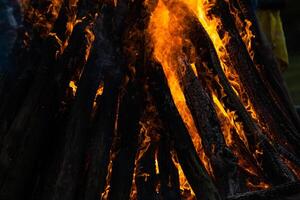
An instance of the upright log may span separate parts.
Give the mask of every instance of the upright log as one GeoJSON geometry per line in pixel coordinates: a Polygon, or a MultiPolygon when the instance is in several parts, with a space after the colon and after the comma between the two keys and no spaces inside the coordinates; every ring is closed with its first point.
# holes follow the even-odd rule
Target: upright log
{"type": "Polygon", "coordinates": [[[213,200],[220,199],[220,197],[215,186],[209,177],[198,156],[192,142],[187,129],[179,114],[173,101],[171,93],[165,76],[162,67],[158,65],[148,66],[152,69],[149,73],[149,85],[151,93],[153,96],[160,116],[165,126],[170,132],[171,136],[175,139],[175,149],[177,153],[179,161],[186,176],[197,198],[202,199],[209,200],[213,200]]]}
{"type": "Polygon", "coordinates": [[[120,53],[115,49],[118,49],[120,44],[114,41],[111,33],[114,27],[113,20],[113,8],[109,5],[104,5],[102,10],[103,14],[102,23],[98,25],[102,27],[96,37],[100,37],[96,41],[95,57],[97,58],[97,65],[99,65],[103,68],[104,90],[95,114],[95,118],[93,121],[92,130],[88,152],[89,157],[85,190],[85,200],[91,200],[98,199],[105,188],[106,179],[109,162],[109,156],[112,146],[113,139],[116,134],[116,126],[115,128],[118,113],[118,109],[120,101],[120,93],[124,79],[124,70],[120,67],[123,65],[120,53]]]}
{"type": "MultiPolygon", "coordinates": [[[[232,194],[242,190],[240,184],[244,181],[239,181],[237,178],[238,167],[236,158],[234,156],[226,146],[223,134],[221,130],[220,123],[218,118],[211,98],[204,89],[200,81],[192,70],[190,64],[192,55],[187,49],[186,52],[178,53],[177,58],[178,67],[176,65],[176,72],[188,106],[192,115],[199,134],[201,138],[205,154],[207,155],[211,163],[213,172],[216,178],[215,183],[216,181],[220,193],[224,195],[232,194]],[[228,168],[233,168],[232,173],[227,176],[220,176],[217,174],[222,174],[226,173],[228,168]]],[[[170,10],[176,17],[185,22],[185,26],[184,33],[176,33],[178,34],[182,34],[182,38],[186,41],[190,39],[188,34],[186,39],[184,34],[193,27],[198,25],[202,27],[200,23],[197,23],[195,16],[186,14],[187,7],[182,4],[171,2],[173,1],[168,1],[168,7],[170,10]]],[[[189,44],[183,44],[184,48],[189,49],[189,44]]],[[[201,38],[206,36],[205,32],[202,31],[201,38]]],[[[201,49],[204,49],[208,47],[202,46],[201,49]]],[[[192,31],[191,35],[196,32],[192,31]]],[[[196,37],[200,37],[198,33],[196,37]]]]}
{"type": "MultiPolygon", "coordinates": [[[[37,70],[31,85],[30,86],[24,102],[22,104],[21,108],[17,110],[16,116],[9,128],[7,133],[3,139],[3,144],[1,154],[1,159],[2,163],[1,170],[1,175],[3,183],[6,186],[1,190],[3,195],[9,194],[13,196],[12,199],[18,197],[18,195],[25,195],[24,192],[27,194],[31,192],[32,188],[26,189],[24,186],[29,179],[36,178],[35,173],[35,168],[37,165],[39,152],[47,149],[43,144],[52,145],[47,143],[47,139],[51,136],[49,132],[51,124],[59,111],[59,106],[61,98],[61,94],[65,92],[68,84],[58,85],[56,81],[60,78],[67,78],[63,76],[64,68],[59,68],[58,62],[52,62],[55,60],[55,52],[54,52],[41,61],[42,65],[37,70]],[[26,174],[23,176],[18,174],[26,174]],[[22,176],[22,180],[18,178],[22,176]]],[[[77,64],[81,66],[85,57],[85,47],[88,42],[85,37],[85,33],[81,25],[75,37],[83,37],[79,46],[82,45],[80,50],[78,52],[77,64]]],[[[57,45],[51,45],[53,46],[57,48],[57,45]]]]}
{"type": "Polygon", "coordinates": [[[171,144],[170,135],[164,129],[164,131],[161,138],[159,143],[158,160],[159,173],[160,187],[160,197],[164,200],[175,200],[180,199],[180,187],[178,170],[174,164],[172,160],[171,149],[173,145],[171,144]]]}
{"type": "Polygon", "coordinates": [[[153,141],[147,149],[143,154],[143,155],[137,164],[137,172],[135,175],[135,182],[137,189],[137,199],[140,200],[149,200],[156,199],[158,198],[158,194],[156,190],[157,179],[156,172],[155,159],[156,145],[153,141]]]}

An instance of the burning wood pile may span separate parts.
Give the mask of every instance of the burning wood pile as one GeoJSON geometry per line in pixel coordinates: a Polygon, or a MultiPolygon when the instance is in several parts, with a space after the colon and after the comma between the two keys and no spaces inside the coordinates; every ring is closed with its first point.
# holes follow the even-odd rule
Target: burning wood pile
{"type": "Polygon", "coordinates": [[[299,198],[300,158],[300,123],[286,90],[275,59],[269,47],[265,45],[257,27],[255,16],[247,0],[57,0],[23,0],[24,27],[20,32],[11,58],[13,67],[0,82],[0,199],[7,200],[27,199],[64,200],[127,200],[180,200],[261,199],[292,197],[299,198]]]}

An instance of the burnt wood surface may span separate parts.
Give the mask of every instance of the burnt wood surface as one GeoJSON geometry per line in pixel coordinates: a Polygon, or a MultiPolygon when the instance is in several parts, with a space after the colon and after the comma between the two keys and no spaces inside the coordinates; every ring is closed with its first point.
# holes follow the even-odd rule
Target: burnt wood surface
{"type": "Polygon", "coordinates": [[[171,137],[175,138],[175,147],[179,161],[192,188],[195,193],[197,198],[210,200],[215,199],[220,199],[219,195],[216,188],[205,170],[205,169],[196,152],[190,137],[187,129],[180,116],[172,99],[171,93],[166,79],[163,70],[161,66],[157,65],[153,65],[151,68],[151,72],[149,72],[150,80],[149,87],[150,85],[150,90],[155,100],[158,111],[166,127],[169,129],[171,137]],[[207,191],[204,193],[201,191],[207,191]]]}
{"type": "Polygon", "coordinates": [[[227,198],[229,200],[267,200],[271,199],[276,200],[295,200],[299,199],[300,195],[300,183],[298,182],[290,182],[292,183],[287,183],[282,185],[276,186],[270,189],[258,191],[243,193],[245,194],[240,194],[227,198]]]}

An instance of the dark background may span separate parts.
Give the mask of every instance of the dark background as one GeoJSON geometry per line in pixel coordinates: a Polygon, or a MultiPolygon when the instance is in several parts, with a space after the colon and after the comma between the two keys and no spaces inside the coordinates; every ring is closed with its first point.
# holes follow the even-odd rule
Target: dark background
{"type": "Polygon", "coordinates": [[[287,46],[289,54],[290,64],[288,69],[284,72],[284,76],[286,81],[292,97],[295,103],[296,104],[300,105],[300,0],[287,0],[287,5],[281,13],[284,28],[286,36],[287,46]]]}

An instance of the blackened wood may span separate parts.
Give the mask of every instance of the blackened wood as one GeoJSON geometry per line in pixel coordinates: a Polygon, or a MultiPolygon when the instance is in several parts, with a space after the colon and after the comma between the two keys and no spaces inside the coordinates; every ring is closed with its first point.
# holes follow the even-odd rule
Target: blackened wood
{"type": "Polygon", "coordinates": [[[287,116],[282,113],[271,96],[268,89],[260,77],[259,73],[256,69],[254,64],[235,26],[234,18],[228,17],[230,12],[229,9],[224,1],[220,1],[211,9],[210,13],[219,17],[221,21],[221,25],[218,30],[220,37],[223,37],[225,33],[229,34],[230,38],[229,42],[225,46],[226,51],[230,58],[231,63],[237,72],[245,90],[257,113],[260,121],[266,126],[268,127],[273,136],[276,140],[276,142],[288,141],[289,144],[295,147],[298,147],[300,139],[297,129],[287,116]]]}
{"type": "Polygon", "coordinates": [[[258,191],[243,193],[245,194],[240,194],[233,196],[227,198],[227,200],[271,200],[269,199],[278,200],[295,200],[299,199],[300,195],[300,183],[298,180],[297,182],[293,182],[284,184],[270,188],[270,189],[258,191]]]}
{"type": "Polygon", "coordinates": [[[156,199],[158,198],[158,194],[156,191],[156,183],[157,181],[155,163],[155,155],[156,147],[155,143],[152,142],[147,149],[143,154],[143,155],[138,162],[136,168],[137,168],[135,177],[135,181],[137,190],[137,199],[140,200],[151,200],[156,199]]]}
{"type": "Polygon", "coordinates": [[[121,69],[121,63],[117,60],[121,56],[114,51],[116,47],[111,40],[110,35],[111,25],[111,9],[107,9],[103,14],[103,22],[97,26],[102,26],[101,30],[96,36],[96,48],[94,53],[97,58],[97,62],[96,65],[100,65],[103,69],[104,83],[104,90],[100,100],[93,124],[88,154],[90,158],[86,180],[85,195],[85,200],[91,200],[98,199],[104,189],[106,181],[105,180],[107,174],[107,170],[109,162],[109,155],[115,130],[115,126],[117,113],[117,109],[119,101],[119,94],[124,73],[121,69]]]}
{"type": "MultiPolygon", "coordinates": [[[[220,123],[218,118],[211,98],[203,87],[201,83],[192,70],[189,61],[189,53],[187,49],[183,54],[178,53],[176,60],[177,59],[178,66],[176,66],[176,72],[188,106],[190,110],[202,142],[203,148],[211,163],[213,172],[215,175],[217,185],[220,193],[227,196],[230,193],[235,193],[239,191],[239,182],[237,179],[237,160],[226,146],[223,134],[221,130],[220,123]],[[230,167],[233,173],[228,175],[227,171],[230,167]],[[229,176],[224,176],[225,173],[229,176]]],[[[188,8],[183,5],[169,1],[168,6],[171,12],[175,14],[178,18],[182,17],[181,21],[184,21],[186,25],[186,29],[194,27],[195,23],[200,26],[202,26],[196,22],[196,17],[192,15],[184,14],[188,8]]],[[[203,38],[202,35],[197,34],[197,37],[203,38]]],[[[182,44],[187,48],[188,48],[188,44],[182,44]]],[[[184,38],[184,34],[180,36],[184,38]]],[[[183,31],[188,33],[188,30],[183,31]]],[[[206,36],[204,31],[204,37],[206,36]]],[[[187,41],[189,38],[186,38],[187,41]]]]}
{"type": "Polygon", "coordinates": [[[27,195],[31,190],[30,185],[28,185],[28,181],[33,178],[34,170],[39,152],[48,134],[47,128],[52,120],[54,114],[58,109],[57,91],[53,83],[50,79],[52,73],[49,66],[38,70],[34,81],[20,109],[17,113],[3,141],[4,144],[1,150],[1,196],[10,199],[17,199],[27,195]]]}
{"type": "MultiPolygon", "coordinates": [[[[33,81],[21,107],[18,111],[10,127],[8,132],[3,140],[4,145],[1,152],[1,179],[4,186],[2,189],[4,195],[8,194],[13,196],[18,195],[25,195],[24,192],[29,193],[32,189],[25,188],[26,180],[33,178],[34,169],[37,164],[37,157],[42,149],[46,148],[43,145],[47,138],[51,137],[48,132],[50,124],[54,116],[59,113],[59,107],[62,90],[65,91],[67,84],[58,86],[56,81],[57,76],[60,76],[64,68],[57,69],[57,62],[53,62],[54,58],[54,54],[50,54],[48,58],[43,60],[41,65],[36,73],[33,81]],[[26,174],[26,176],[19,175],[19,173],[26,174]],[[22,177],[23,178],[18,180],[18,177],[22,177]]],[[[77,59],[79,65],[84,60],[85,54],[85,33],[78,34],[83,37],[82,43],[79,43],[83,46],[78,51],[80,56],[77,59]]],[[[79,27],[79,32],[82,31],[79,27]]]]}
{"type": "Polygon", "coordinates": [[[132,184],[135,160],[135,156],[137,152],[138,138],[138,134],[140,130],[140,126],[139,122],[142,114],[145,108],[145,94],[143,86],[144,84],[144,43],[143,30],[145,29],[146,25],[145,21],[148,19],[149,15],[143,15],[145,12],[144,1],[139,1],[131,2],[127,0],[118,1],[115,11],[115,31],[124,33],[120,39],[115,40],[122,43],[123,56],[127,59],[124,64],[127,71],[127,83],[125,83],[124,90],[120,100],[120,104],[117,125],[117,136],[119,139],[112,168],[112,175],[110,184],[109,199],[112,200],[119,200],[128,199],[130,195],[130,191],[132,184]]]}
{"type": "MultiPolygon", "coordinates": [[[[276,111],[274,103],[268,95],[268,89],[264,87],[262,82],[258,74],[245,46],[241,40],[238,33],[236,29],[232,18],[228,18],[227,15],[230,12],[223,1],[220,1],[212,8],[211,13],[214,14],[219,14],[222,24],[218,31],[221,38],[225,32],[229,34],[231,38],[229,42],[225,45],[226,51],[230,57],[231,63],[235,68],[246,91],[260,119],[271,129],[269,130],[276,132],[284,137],[279,130],[286,133],[287,137],[285,138],[293,138],[292,145],[297,141],[293,134],[295,130],[292,124],[290,124],[288,119],[278,113],[280,111],[274,112],[276,111]]],[[[272,158],[274,170],[275,169],[283,168],[275,177],[274,174],[269,174],[274,178],[273,182],[278,184],[284,182],[288,182],[293,180],[294,176],[289,176],[284,172],[289,170],[283,165],[281,164],[280,160],[272,158]],[[279,181],[277,180],[282,179],[279,181]]]]}
{"type": "Polygon", "coordinates": [[[176,200],[180,199],[180,189],[179,176],[178,171],[172,160],[171,149],[172,144],[170,140],[166,139],[169,138],[169,133],[168,135],[167,131],[163,130],[161,139],[160,139],[157,156],[158,156],[159,177],[160,189],[160,197],[164,200],[176,200]]]}
{"type": "Polygon", "coordinates": [[[200,82],[195,75],[189,65],[183,69],[178,66],[178,70],[185,73],[180,78],[182,82],[183,89],[186,99],[187,104],[192,114],[197,127],[199,133],[201,137],[205,153],[209,157],[215,177],[218,188],[220,193],[224,195],[228,195],[230,193],[235,193],[240,190],[239,181],[237,174],[237,160],[231,152],[226,147],[223,136],[220,126],[220,123],[217,117],[213,106],[212,101],[202,87],[200,82]],[[227,173],[230,168],[232,173],[227,173]]]}
{"type": "MultiPolygon", "coordinates": [[[[29,89],[34,80],[36,76],[36,69],[46,65],[54,58],[55,52],[58,47],[52,39],[44,40],[38,37],[31,46],[30,50],[21,55],[21,59],[25,57],[25,60],[21,61],[17,59],[15,59],[19,61],[15,63],[18,64],[20,68],[24,68],[22,73],[18,76],[10,73],[6,78],[6,82],[3,88],[0,110],[0,128],[1,128],[0,132],[1,136],[0,141],[2,145],[3,141],[3,137],[7,132],[10,126],[26,97],[28,95],[29,89]]],[[[17,73],[19,72],[13,71],[11,73],[17,73]]]]}
{"type": "Polygon", "coordinates": [[[205,169],[197,154],[190,137],[187,129],[184,123],[181,118],[179,113],[173,101],[171,93],[165,76],[162,67],[158,65],[147,66],[152,69],[149,73],[149,84],[151,93],[155,100],[158,111],[162,120],[166,128],[170,131],[171,137],[174,137],[175,141],[175,149],[177,153],[179,161],[186,176],[197,198],[201,199],[210,200],[220,199],[219,195],[216,188],[205,170],[205,169]]]}
{"type": "Polygon", "coordinates": [[[104,84],[104,89],[99,106],[99,108],[96,112],[96,118],[93,123],[92,135],[90,143],[89,156],[90,154],[90,163],[88,167],[87,180],[85,190],[85,200],[91,200],[98,199],[101,194],[104,190],[105,185],[106,181],[107,170],[109,162],[109,155],[112,144],[115,128],[115,122],[117,113],[118,101],[120,86],[122,77],[120,72],[116,72],[111,75],[107,75],[104,84]]]}
{"type": "Polygon", "coordinates": [[[92,112],[95,95],[99,85],[100,80],[99,75],[100,67],[93,65],[96,63],[89,63],[85,68],[82,76],[79,82],[78,91],[77,91],[75,100],[72,107],[68,121],[66,125],[65,133],[65,148],[63,153],[64,157],[62,163],[57,179],[54,190],[53,199],[63,199],[70,200],[75,198],[76,193],[79,182],[84,169],[85,151],[87,143],[87,138],[90,136],[88,131],[89,127],[90,119],[92,115],[92,112]]]}
{"type": "MultiPolygon", "coordinates": [[[[0,85],[3,85],[0,92],[0,133],[0,141],[1,143],[1,138],[7,131],[23,102],[35,77],[35,73],[39,67],[48,64],[49,60],[54,60],[55,53],[59,50],[59,45],[56,39],[49,34],[56,22],[57,18],[49,13],[48,18],[42,17],[46,12],[51,11],[53,7],[51,7],[52,3],[45,3],[37,4],[34,0],[27,3],[28,8],[24,10],[24,16],[23,29],[19,31],[17,40],[14,47],[13,54],[10,56],[11,66],[9,71],[1,81],[0,85]],[[42,34],[40,33],[44,31],[47,33],[42,34]]],[[[61,4],[61,1],[54,1],[57,5],[61,4]]],[[[54,7],[60,10],[60,6],[54,7]]]]}
{"type": "MultiPolygon", "coordinates": [[[[234,16],[238,17],[242,21],[249,20],[252,24],[250,30],[255,36],[255,38],[252,38],[251,41],[254,62],[261,78],[264,83],[269,89],[269,91],[276,105],[288,118],[292,120],[293,125],[297,128],[299,136],[299,117],[297,114],[287,90],[286,85],[284,81],[281,73],[278,66],[279,65],[273,52],[270,45],[264,38],[265,37],[261,31],[259,30],[259,26],[255,14],[251,8],[248,1],[242,0],[237,0],[233,2],[233,5],[236,9],[237,15],[234,16]]],[[[236,24],[239,31],[245,31],[244,27],[240,27],[240,25],[236,24]]]]}
{"type": "Polygon", "coordinates": [[[109,200],[121,200],[129,198],[130,190],[132,182],[133,174],[134,170],[135,156],[137,152],[137,143],[138,145],[137,137],[140,129],[139,122],[143,106],[143,100],[141,84],[140,82],[130,81],[124,92],[124,96],[120,100],[120,107],[119,111],[117,136],[120,137],[115,154],[115,158],[113,162],[112,172],[112,176],[110,185],[109,200]]]}
{"type": "MultiPolygon", "coordinates": [[[[194,39],[194,43],[199,50],[202,49],[197,54],[201,60],[201,62],[205,62],[207,67],[214,70],[217,74],[223,87],[231,102],[230,106],[234,108],[237,112],[242,120],[248,134],[246,135],[248,140],[250,143],[250,149],[253,153],[257,147],[257,140],[258,140],[266,144],[268,143],[267,138],[262,136],[263,134],[261,131],[252,119],[250,115],[240,101],[234,92],[223,71],[217,58],[215,50],[212,48],[212,44],[203,32],[204,30],[199,27],[196,35],[204,35],[203,37],[197,37],[197,39],[194,39]],[[205,50],[208,46],[210,50],[205,50]]],[[[285,173],[289,174],[289,172],[284,169],[286,169],[279,160],[278,152],[274,150],[268,149],[266,154],[270,154],[268,159],[272,158],[275,159],[278,164],[271,164],[274,166],[273,169],[277,169],[278,167],[282,166],[283,171],[286,171],[285,173]],[[272,153],[268,152],[272,150],[272,153]]],[[[279,145],[274,145],[280,148],[281,152],[283,153],[296,163],[298,163],[298,159],[293,154],[289,152],[284,148],[279,145]]],[[[270,166],[269,164],[264,166],[267,168],[270,166]]],[[[200,75],[201,69],[199,69],[198,72],[200,75]]],[[[249,156],[252,157],[251,153],[248,153],[249,156]]],[[[256,162],[252,160],[252,163],[256,164],[256,162]]],[[[269,176],[273,175],[269,172],[269,176]]],[[[201,76],[200,79],[204,79],[201,76]]],[[[270,144],[266,145],[269,146],[270,144]]]]}

